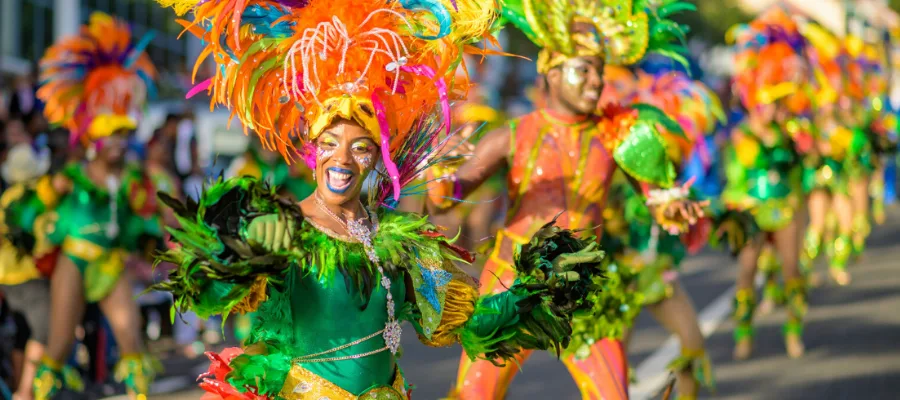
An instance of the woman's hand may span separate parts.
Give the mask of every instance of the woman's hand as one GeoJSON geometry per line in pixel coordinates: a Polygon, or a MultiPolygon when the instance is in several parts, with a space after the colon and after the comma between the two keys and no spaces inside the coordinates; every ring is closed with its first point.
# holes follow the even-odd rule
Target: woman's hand
{"type": "Polygon", "coordinates": [[[292,236],[296,226],[296,222],[283,214],[267,214],[253,219],[247,226],[247,239],[250,244],[260,246],[271,252],[277,252],[291,250],[293,249],[292,236]]]}

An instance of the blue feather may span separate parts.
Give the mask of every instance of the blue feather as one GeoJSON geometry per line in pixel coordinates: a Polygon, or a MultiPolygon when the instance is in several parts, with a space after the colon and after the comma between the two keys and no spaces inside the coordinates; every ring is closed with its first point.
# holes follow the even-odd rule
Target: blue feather
{"type": "Polygon", "coordinates": [[[400,4],[406,9],[414,11],[427,11],[433,14],[437,20],[440,27],[437,35],[431,36],[416,34],[417,37],[426,40],[435,40],[444,37],[450,33],[451,17],[449,11],[437,0],[399,0],[400,4]]]}
{"type": "Polygon", "coordinates": [[[157,94],[156,88],[154,83],[150,76],[143,70],[137,70],[136,72],[139,77],[143,80],[147,88],[147,97],[150,99],[154,99],[157,94]]]}
{"type": "Polygon", "coordinates": [[[279,8],[274,6],[264,7],[255,5],[245,10],[242,16],[242,22],[252,25],[254,33],[276,38],[284,38],[292,35],[294,24],[287,21],[282,21],[275,24],[278,19],[286,15],[289,11],[285,8],[279,8]]]}
{"type": "Polygon", "coordinates": [[[137,60],[151,42],[156,35],[156,31],[151,30],[144,35],[135,45],[131,50],[128,55],[126,60],[123,65],[126,69],[131,67],[137,60]]]}

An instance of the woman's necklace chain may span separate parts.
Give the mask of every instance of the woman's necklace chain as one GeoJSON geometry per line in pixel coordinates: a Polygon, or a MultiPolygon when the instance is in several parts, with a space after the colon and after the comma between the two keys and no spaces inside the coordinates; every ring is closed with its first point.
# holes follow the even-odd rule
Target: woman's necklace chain
{"type": "Polygon", "coordinates": [[[382,268],[381,261],[376,252],[373,243],[373,239],[379,227],[377,215],[359,204],[367,216],[354,220],[341,218],[329,209],[317,192],[315,198],[316,204],[332,219],[346,229],[347,233],[354,239],[362,243],[367,256],[376,267],[378,272],[381,277],[380,284],[386,291],[386,304],[388,319],[382,334],[387,348],[395,355],[400,348],[401,327],[395,316],[395,305],[391,291],[391,282],[382,268]],[[372,229],[365,224],[366,219],[371,221],[372,229]]]}
{"type": "Polygon", "coordinates": [[[110,239],[115,239],[117,236],[119,231],[118,216],[118,205],[119,183],[119,179],[113,175],[107,175],[106,180],[106,186],[109,196],[109,208],[110,218],[106,225],[106,236],[110,239]]]}

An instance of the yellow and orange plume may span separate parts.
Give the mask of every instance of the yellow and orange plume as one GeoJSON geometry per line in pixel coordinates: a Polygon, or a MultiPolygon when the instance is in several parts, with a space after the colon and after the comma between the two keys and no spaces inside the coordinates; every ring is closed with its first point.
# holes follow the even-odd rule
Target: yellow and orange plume
{"type": "Polygon", "coordinates": [[[157,73],[149,58],[143,51],[150,40],[146,37],[136,42],[128,24],[102,13],[94,13],[78,35],[62,39],[47,50],[40,62],[40,87],[36,95],[45,103],[44,113],[51,124],[65,126],[71,133],[73,140],[94,140],[122,129],[133,129],[135,122],[131,116],[143,108],[157,73]]]}

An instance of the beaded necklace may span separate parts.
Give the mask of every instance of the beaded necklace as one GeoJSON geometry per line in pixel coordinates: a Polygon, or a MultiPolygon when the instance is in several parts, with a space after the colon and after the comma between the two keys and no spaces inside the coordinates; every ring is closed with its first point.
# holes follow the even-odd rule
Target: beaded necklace
{"type": "Polygon", "coordinates": [[[317,192],[315,198],[316,204],[331,218],[347,230],[351,238],[363,244],[368,259],[375,265],[380,276],[380,284],[386,291],[386,303],[388,319],[383,329],[365,337],[332,349],[300,357],[294,360],[300,363],[310,363],[327,362],[361,358],[387,350],[396,355],[400,347],[401,327],[395,316],[395,305],[391,291],[391,281],[382,268],[381,261],[376,252],[373,243],[373,239],[379,227],[377,216],[372,210],[362,207],[366,212],[366,216],[355,220],[351,219],[346,220],[329,210],[317,192]],[[314,358],[324,355],[333,353],[353,346],[378,336],[380,333],[386,344],[383,348],[361,354],[348,356],[325,358],[314,358]],[[372,229],[366,224],[366,220],[371,221],[372,229]]]}

